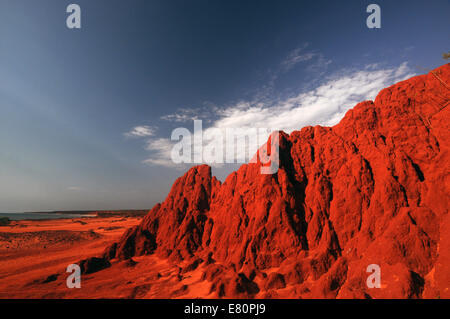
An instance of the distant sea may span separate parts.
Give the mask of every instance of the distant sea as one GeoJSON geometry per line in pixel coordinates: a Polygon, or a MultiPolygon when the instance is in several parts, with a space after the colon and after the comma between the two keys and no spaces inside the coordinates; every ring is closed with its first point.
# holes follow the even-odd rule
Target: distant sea
{"type": "Polygon", "coordinates": [[[45,220],[54,219],[69,219],[74,218],[91,217],[90,215],[82,214],[69,214],[47,213],[0,213],[0,218],[3,217],[7,217],[11,220],[40,220],[47,219],[45,220]]]}

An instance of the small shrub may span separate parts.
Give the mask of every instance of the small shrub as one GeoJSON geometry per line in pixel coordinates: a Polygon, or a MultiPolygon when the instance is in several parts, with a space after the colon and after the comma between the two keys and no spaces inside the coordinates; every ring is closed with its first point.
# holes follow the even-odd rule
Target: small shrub
{"type": "Polygon", "coordinates": [[[0,217],[0,226],[6,226],[10,224],[11,220],[7,217],[0,217]]]}

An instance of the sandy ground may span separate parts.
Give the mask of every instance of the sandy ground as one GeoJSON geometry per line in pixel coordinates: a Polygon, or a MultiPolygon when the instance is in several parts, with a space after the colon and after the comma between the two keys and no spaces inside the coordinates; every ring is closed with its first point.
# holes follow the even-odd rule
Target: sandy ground
{"type": "MultiPolygon", "coordinates": [[[[113,261],[111,267],[89,275],[81,275],[81,289],[68,289],[66,282],[70,273],[66,273],[67,266],[86,258],[100,255],[108,245],[118,240],[125,230],[139,223],[141,219],[130,217],[110,217],[108,218],[94,218],[13,222],[8,226],[0,227],[0,299],[17,298],[86,299],[111,298],[216,298],[211,291],[211,283],[201,278],[205,269],[203,264],[193,271],[185,272],[180,271],[187,266],[186,262],[176,264],[168,260],[159,258],[155,255],[133,257],[133,261],[113,261]]],[[[287,288],[278,290],[279,297],[290,295],[287,288]]],[[[262,291],[254,297],[264,297],[262,291]]],[[[254,281],[260,284],[257,277],[254,281]]]]}
{"type": "Polygon", "coordinates": [[[133,258],[136,263],[115,261],[111,267],[93,274],[81,276],[81,289],[69,289],[66,284],[67,278],[70,274],[65,272],[68,265],[89,257],[100,255],[109,244],[118,240],[125,230],[139,223],[141,219],[129,217],[111,217],[109,218],[91,218],[37,221],[14,221],[8,226],[0,227],[0,299],[17,298],[66,298],[70,299],[117,298],[209,298],[210,283],[201,279],[201,269],[181,275],[180,270],[185,264],[175,264],[152,255],[133,258]],[[58,275],[52,280],[48,279],[53,275],[58,275]]]}
{"type": "MultiPolygon", "coordinates": [[[[107,245],[118,239],[126,229],[140,223],[140,218],[109,217],[111,218],[92,218],[34,221],[14,221],[8,226],[0,226],[0,298],[28,298],[61,297],[65,295],[64,291],[60,293],[54,291],[54,287],[42,284],[48,276],[55,273],[64,274],[67,266],[84,258],[101,254],[107,245]]],[[[62,283],[66,288],[65,281],[67,276],[60,275],[59,279],[52,284],[62,283]]],[[[70,290],[66,297],[70,298],[70,290]]]]}

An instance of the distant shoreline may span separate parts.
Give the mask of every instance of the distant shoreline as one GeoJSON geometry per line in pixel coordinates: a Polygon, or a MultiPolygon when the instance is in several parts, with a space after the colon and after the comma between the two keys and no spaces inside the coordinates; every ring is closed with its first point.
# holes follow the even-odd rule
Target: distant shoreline
{"type": "Polygon", "coordinates": [[[8,224],[8,221],[29,220],[40,221],[38,220],[61,219],[91,218],[125,217],[143,217],[147,214],[149,210],[136,210],[98,211],[94,211],[62,211],[40,212],[32,212],[10,213],[0,213],[1,223],[3,225],[8,224]]]}
{"type": "Polygon", "coordinates": [[[148,213],[149,209],[145,209],[147,210],[97,210],[65,211],[46,211],[26,212],[22,212],[20,213],[27,214],[59,214],[80,215],[113,215],[111,216],[126,215],[130,214],[133,215],[144,215],[148,213]]]}

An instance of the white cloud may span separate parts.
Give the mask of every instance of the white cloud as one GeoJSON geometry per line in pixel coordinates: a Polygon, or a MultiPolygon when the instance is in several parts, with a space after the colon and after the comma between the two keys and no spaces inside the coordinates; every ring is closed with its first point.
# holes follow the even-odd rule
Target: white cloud
{"type": "Polygon", "coordinates": [[[198,115],[199,110],[197,109],[182,108],[177,110],[177,113],[175,113],[163,116],[160,118],[163,120],[180,123],[193,121],[198,119],[198,115]]]}
{"type": "Polygon", "coordinates": [[[289,53],[285,59],[281,62],[279,70],[276,72],[275,77],[279,75],[276,73],[284,73],[288,72],[302,62],[309,62],[307,67],[307,71],[312,72],[322,72],[332,61],[328,59],[321,53],[313,51],[309,51],[305,52],[305,50],[310,44],[306,43],[301,46],[295,49],[289,53]]]}
{"type": "Polygon", "coordinates": [[[169,122],[182,123],[190,122],[191,124],[194,120],[198,120],[200,119],[204,121],[207,120],[208,122],[210,118],[215,116],[219,109],[213,104],[206,101],[202,107],[194,108],[179,108],[176,113],[165,115],[160,118],[161,119],[169,122]]]}
{"type": "MultiPolygon", "coordinates": [[[[214,129],[239,128],[248,130],[252,128],[270,128],[276,130],[282,130],[288,133],[306,126],[313,125],[331,126],[337,124],[343,117],[347,111],[361,101],[373,100],[381,89],[415,75],[406,62],[397,67],[385,67],[375,64],[368,65],[359,70],[352,69],[342,70],[324,79],[321,84],[306,92],[299,92],[289,97],[272,99],[240,101],[230,106],[215,109],[216,120],[207,128],[204,127],[204,133],[214,129]]],[[[161,138],[148,141],[147,148],[153,154],[145,162],[149,164],[173,167],[177,166],[170,160],[170,154],[173,143],[168,139],[161,138]]]]}
{"type": "Polygon", "coordinates": [[[290,52],[286,58],[286,59],[281,62],[281,67],[284,72],[286,72],[290,70],[295,67],[298,63],[308,61],[312,59],[316,56],[316,53],[310,52],[303,52],[307,45],[304,45],[304,46],[297,48],[290,52]]]}
{"type": "Polygon", "coordinates": [[[171,114],[163,116],[160,118],[163,120],[174,122],[182,123],[185,122],[197,120],[199,118],[196,116],[189,116],[185,114],[181,114],[173,113],[175,114],[171,114]]]}
{"type": "Polygon", "coordinates": [[[143,163],[148,165],[155,166],[162,166],[172,168],[184,169],[184,165],[175,164],[171,159],[171,151],[174,144],[170,139],[166,138],[155,138],[153,139],[148,139],[145,149],[152,152],[152,156],[149,158],[143,161],[143,163]]]}
{"type": "Polygon", "coordinates": [[[67,187],[67,190],[72,191],[81,191],[82,189],[81,187],[75,186],[74,186],[67,187]]]}
{"type": "Polygon", "coordinates": [[[336,125],[347,111],[361,101],[373,99],[380,90],[392,84],[410,77],[414,75],[405,62],[396,68],[380,68],[375,65],[370,65],[362,70],[349,70],[341,72],[330,77],[323,83],[314,89],[294,95],[290,97],[262,103],[257,101],[247,101],[239,103],[222,111],[221,116],[217,121],[213,123],[213,127],[242,127],[246,128],[255,127],[268,127],[283,130],[289,133],[309,125],[336,125]]]}
{"type": "Polygon", "coordinates": [[[154,136],[155,132],[155,128],[148,126],[136,126],[128,132],[124,134],[127,137],[145,137],[154,136]]]}

